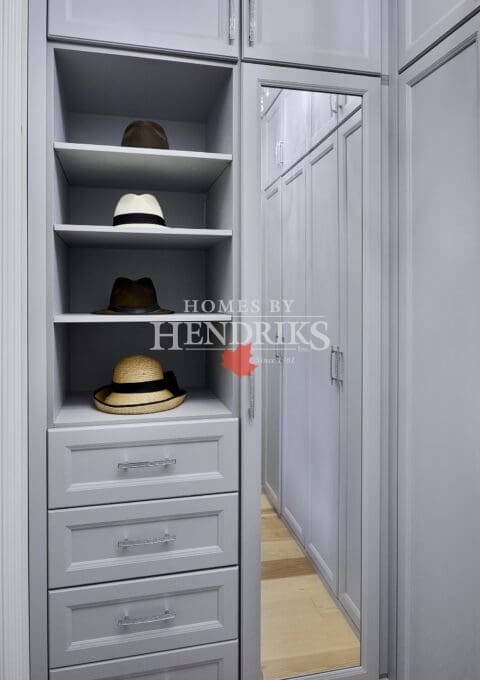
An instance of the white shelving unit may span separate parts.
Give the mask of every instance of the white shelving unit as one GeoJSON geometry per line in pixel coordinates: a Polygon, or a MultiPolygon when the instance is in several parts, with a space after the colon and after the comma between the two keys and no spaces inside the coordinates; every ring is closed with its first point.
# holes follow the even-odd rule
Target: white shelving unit
{"type": "Polygon", "coordinates": [[[54,228],[55,233],[68,247],[115,248],[137,249],[148,248],[177,249],[208,249],[215,246],[224,241],[232,238],[232,230],[222,229],[190,228],[168,228],[158,229],[150,227],[122,227],[73,225],[57,224],[54,228]]]}
{"type": "Polygon", "coordinates": [[[54,149],[69,184],[83,186],[120,187],[131,188],[137,186],[155,187],[160,186],[165,190],[188,191],[208,191],[232,161],[232,154],[227,154],[169,150],[146,149],[90,144],[81,144],[65,142],[54,142],[54,149]]]}
{"type": "MultiPolygon", "coordinates": [[[[176,420],[227,417],[231,417],[232,412],[211,390],[194,388],[189,390],[187,386],[187,397],[184,403],[176,409],[159,413],[139,415],[135,416],[134,422],[160,422],[176,420]]],[[[55,419],[54,426],[61,427],[88,425],[114,425],[132,421],[132,416],[107,414],[97,410],[92,405],[93,393],[81,392],[68,395],[65,400],[55,419]]]]}

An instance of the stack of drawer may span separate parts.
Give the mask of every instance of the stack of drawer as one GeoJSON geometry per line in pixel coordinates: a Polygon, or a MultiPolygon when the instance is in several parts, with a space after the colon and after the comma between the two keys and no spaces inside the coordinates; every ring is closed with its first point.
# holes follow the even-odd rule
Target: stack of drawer
{"type": "Polygon", "coordinates": [[[120,680],[139,676],[144,680],[163,678],[170,680],[235,680],[237,673],[238,572],[238,420],[230,419],[75,428],[49,430],[49,651],[51,680],[120,680]]]}

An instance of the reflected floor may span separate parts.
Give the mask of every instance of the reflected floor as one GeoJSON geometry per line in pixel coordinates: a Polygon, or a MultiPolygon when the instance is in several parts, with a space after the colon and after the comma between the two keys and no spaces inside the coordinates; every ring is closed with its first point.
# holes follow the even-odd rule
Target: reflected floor
{"type": "Polygon", "coordinates": [[[281,680],[331,670],[358,666],[360,662],[360,642],[347,618],[339,608],[286,526],[278,516],[265,494],[262,494],[262,662],[263,680],[281,680]]]}

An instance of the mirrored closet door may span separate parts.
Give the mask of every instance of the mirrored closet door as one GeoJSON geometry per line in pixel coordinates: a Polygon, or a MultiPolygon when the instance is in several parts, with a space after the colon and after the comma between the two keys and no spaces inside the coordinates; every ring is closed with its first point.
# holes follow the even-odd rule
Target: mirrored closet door
{"type": "Polygon", "coordinates": [[[329,93],[264,87],[261,97],[263,262],[264,278],[264,322],[281,329],[270,352],[264,352],[261,536],[261,591],[262,605],[261,652],[263,680],[280,680],[360,665],[361,601],[361,546],[362,294],[362,97],[329,93]]]}

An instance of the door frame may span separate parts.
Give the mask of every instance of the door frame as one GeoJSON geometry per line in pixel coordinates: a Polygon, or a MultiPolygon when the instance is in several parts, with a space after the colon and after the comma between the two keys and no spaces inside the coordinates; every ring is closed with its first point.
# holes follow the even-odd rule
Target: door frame
{"type": "MultiPolygon", "coordinates": [[[[379,680],[380,540],[380,485],[382,424],[385,413],[382,407],[382,369],[380,363],[382,352],[382,246],[385,238],[382,225],[381,129],[382,119],[381,79],[377,77],[243,63],[242,68],[242,130],[242,176],[241,298],[247,300],[262,299],[262,285],[261,178],[261,120],[259,112],[260,90],[261,86],[288,87],[358,95],[363,96],[363,299],[362,472],[362,607],[361,666],[353,669],[339,670],[309,676],[309,680],[379,680]]],[[[259,680],[261,668],[260,647],[260,575],[260,501],[262,469],[261,456],[261,414],[255,404],[261,404],[262,376],[260,367],[251,376],[241,380],[242,426],[241,478],[242,482],[241,537],[242,571],[241,578],[241,680],[259,680]]]]}

